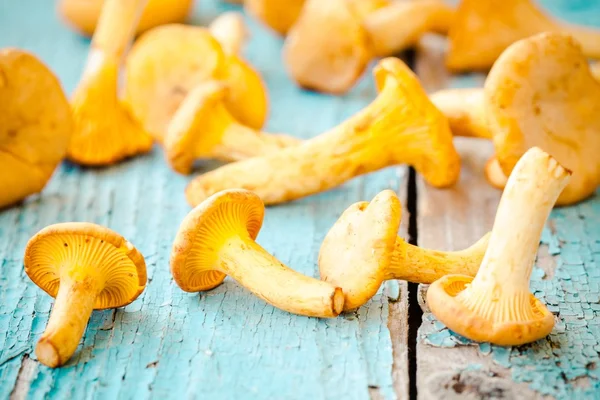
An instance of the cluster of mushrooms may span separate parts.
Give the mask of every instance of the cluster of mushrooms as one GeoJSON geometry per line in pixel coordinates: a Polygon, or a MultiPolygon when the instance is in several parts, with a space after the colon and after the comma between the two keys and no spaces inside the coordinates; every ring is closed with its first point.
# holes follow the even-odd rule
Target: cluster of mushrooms
{"type": "MultiPolygon", "coordinates": [[[[69,103],[56,78],[36,57],[17,49],[0,50],[0,185],[0,207],[7,207],[42,189],[63,157],[85,166],[106,166],[150,150],[155,141],[163,147],[168,165],[179,174],[190,174],[197,159],[213,158],[231,163],[192,179],[184,193],[193,210],[183,220],[173,244],[170,265],[175,283],[186,292],[207,291],[220,285],[228,275],[269,304],[291,313],[326,318],[358,308],[371,299],[385,280],[396,279],[428,284],[427,302],[434,315],[451,329],[471,339],[505,345],[520,345],[548,336],[554,325],[554,315],[529,292],[529,281],[543,227],[554,204],[569,205],[593,195],[600,182],[600,78],[587,63],[587,56],[600,56],[600,32],[558,23],[545,15],[528,0],[504,0],[501,8],[491,0],[463,0],[455,11],[438,0],[423,0],[407,3],[382,0],[245,0],[247,10],[285,38],[284,56],[291,76],[302,87],[339,94],[353,86],[372,58],[384,56],[372,71],[379,95],[362,111],[316,138],[303,141],[287,135],[261,132],[268,110],[268,96],[260,75],[239,54],[247,35],[240,14],[224,13],[208,29],[175,23],[184,19],[192,4],[191,0],[62,0],[61,15],[82,32],[93,35],[89,56],[80,82],[69,103]],[[503,192],[492,231],[464,251],[444,252],[415,247],[397,236],[402,210],[396,193],[386,189],[371,200],[350,205],[326,236],[317,259],[321,279],[305,276],[283,264],[255,242],[263,221],[266,205],[282,203],[334,188],[354,177],[397,164],[409,164],[433,187],[451,187],[460,177],[460,157],[453,144],[453,135],[492,139],[496,153],[486,166],[486,177],[503,192]],[[415,75],[399,58],[387,57],[415,43],[426,32],[449,33],[448,67],[454,71],[491,68],[483,89],[448,89],[428,96],[415,75]],[[147,29],[127,52],[133,36],[147,29]],[[125,77],[120,97],[119,76],[125,77]]],[[[93,309],[119,308],[137,299],[147,284],[144,256],[126,239],[106,228],[88,223],[73,222],[47,226],[29,240],[24,255],[25,272],[41,288],[56,299],[47,327],[35,350],[40,363],[53,367],[65,364],[76,350],[93,309]]]]}

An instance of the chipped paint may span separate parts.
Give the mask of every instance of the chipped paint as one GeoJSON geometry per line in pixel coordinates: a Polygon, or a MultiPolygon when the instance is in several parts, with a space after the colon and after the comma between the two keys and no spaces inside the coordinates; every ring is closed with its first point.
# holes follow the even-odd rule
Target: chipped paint
{"type": "MultiPolygon", "coordinates": [[[[370,390],[385,399],[396,399],[393,378],[392,340],[388,329],[389,303],[399,297],[398,284],[392,284],[359,311],[330,321],[294,316],[271,307],[228,278],[222,286],[202,294],[185,294],[171,280],[168,264],[170,247],[180,221],[189,210],[182,193],[188,178],[175,175],[165,165],[161,151],[157,148],[150,154],[104,170],[84,169],[64,164],[41,195],[28,200],[24,205],[0,212],[0,398],[8,398],[19,381],[19,392],[33,398],[167,398],[369,398],[370,390]],[[106,225],[129,239],[146,256],[149,284],[138,300],[123,309],[94,312],[78,351],[64,368],[52,370],[38,364],[32,350],[46,325],[53,300],[34,286],[24,274],[22,264],[23,251],[28,238],[45,225],[63,221],[89,221],[106,225]],[[27,353],[27,374],[18,378],[23,358],[27,353]]],[[[306,274],[317,276],[316,261],[321,240],[342,211],[353,202],[372,198],[380,189],[401,187],[404,174],[390,168],[365,179],[356,179],[340,189],[282,206],[269,208],[259,242],[285,263],[306,274]]],[[[306,137],[314,136],[360,109],[376,95],[370,77],[346,97],[338,98],[299,91],[287,78],[280,62],[281,41],[251,21],[252,37],[246,56],[266,77],[273,109],[269,128],[306,137]]],[[[0,10],[10,9],[11,18],[0,17],[0,46],[22,46],[41,56],[58,74],[68,92],[75,87],[89,43],[70,31],[56,19],[53,2],[0,0],[0,10]]],[[[214,15],[215,7],[228,7],[204,0],[192,20],[214,15]]],[[[394,368],[404,370],[402,358],[394,368]]]]}

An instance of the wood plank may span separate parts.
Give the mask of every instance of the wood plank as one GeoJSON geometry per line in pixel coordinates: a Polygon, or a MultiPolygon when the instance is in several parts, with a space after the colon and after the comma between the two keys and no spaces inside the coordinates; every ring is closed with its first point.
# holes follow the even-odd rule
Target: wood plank
{"type": "MultiPolygon", "coordinates": [[[[421,288],[421,302],[424,313],[422,325],[419,330],[417,350],[417,383],[419,399],[458,398],[516,398],[528,399],[544,397],[589,399],[597,398],[600,382],[597,367],[599,361],[598,328],[598,300],[599,290],[597,266],[600,262],[600,196],[596,196],[582,204],[553,211],[543,236],[531,283],[532,291],[557,315],[557,324],[549,339],[525,346],[506,348],[474,343],[451,332],[435,319],[423,301],[426,287],[421,288]]],[[[500,192],[486,184],[483,174],[483,165],[493,150],[491,144],[478,139],[456,139],[457,147],[463,158],[463,168],[459,184],[451,190],[435,190],[419,179],[417,183],[418,245],[426,247],[448,250],[457,250],[467,247],[492,227],[500,192]]],[[[480,74],[449,76],[443,66],[444,42],[441,38],[427,37],[422,42],[417,54],[416,71],[430,92],[446,87],[480,87],[486,77],[480,74]]],[[[600,4],[588,2],[545,1],[544,5],[554,13],[575,22],[600,25],[600,4]]]]}
{"type": "MultiPolygon", "coordinates": [[[[356,312],[329,321],[290,315],[265,304],[229,279],[215,290],[198,295],[183,293],[171,280],[168,263],[171,244],[179,223],[189,210],[182,193],[188,178],[174,174],[164,165],[162,152],[156,148],[152,153],[107,169],[84,169],[64,163],[42,194],[31,198],[22,205],[0,212],[0,398],[245,398],[250,399],[407,398],[408,384],[406,346],[406,285],[391,281],[371,302],[356,312]],[[66,367],[53,370],[38,364],[33,349],[46,324],[53,300],[30,282],[22,268],[23,249],[29,237],[44,226],[62,221],[89,221],[106,225],[130,239],[146,257],[150,282],[141,297],[128,307],[114,311],[94,312],[80,348],[66,367]]],[[[391,168],[364,178],[357,179],[334,191],[269,209],[258,241],[282,261],[301,272],[317,277],[316,260],[322,238],[343,210],[355,201],[371,199],[377,192],[390,187],[405,193],[405,169],[391,168]]],[[[269,129],[309,138],[334,125],[369,103],[376,94],[370,77],[345,97],[338,98],[299,91],[286,77],[279,56],[281,41],[249,20],[253,37],[246,55],[264,74],[271,96],[272,110],[269,129]]],[[[75,87],[90,42],[69,31],[55,16],[53,2],[40,0],[0,1],[0,46],[21,46],[39,55],[58,75],[69,93],[75,87]]],[[[218,12],[230,7],[203,0],[190,20],[203,24],[218,12]]]]}

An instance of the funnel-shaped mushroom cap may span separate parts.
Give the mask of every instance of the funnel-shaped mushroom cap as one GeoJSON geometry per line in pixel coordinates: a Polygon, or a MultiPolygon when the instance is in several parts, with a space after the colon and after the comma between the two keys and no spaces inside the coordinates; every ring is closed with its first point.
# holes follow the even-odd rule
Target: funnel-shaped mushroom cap
{"type": "Polygon", "coordinates": [[[128,106],[119,99],[117,94],[118,78],[118,60],[103,59],[103,55],[92,50],[89,57],[87,70],[73,95],[71,102],[75,124],[75,130],[69,146],[68,158],[77,163],[85,165],[107,165],[137,154],[149,151],[152,146],[152,139],[133,116],[128,106]]]}
{"type": "Polygon", "coordinates": [[[582,27],[572,26],[556,21],[537,8],[532,0],[462,0],[458,8],[454,22],[451,27],[449,33],[450,47],[446,62],[447,67],[453,70],[488,69],[506,48],[514,42],[542,32],[567,32],[572,34],[583,44],[586,55],[593,57],[600,57],[600,31],[582,27]]]}
{"type": "Polygon", "coordinates": [[[73,127],[70,107],[58,80],[51,71],[34,56],[18,49],[0,49],[0,188],[0,208],[14,203],[34,193],[41,191],[57,166],[65,156],[73,127]]]}
{"type": "MultiPolygon", "coordinates": [[[[169,23],[183,22],[189,13],[193,4],[193,0],[149,0],[145,7],[138,26],[135,32],[140,33],[156,26],[169,23]]],[[[61,0],[58,6],[59,13],[65,19],[67,23],[85,35],[90,37],[94,32],[105,0],[61,0]]]]}
{"type": "Polygon", "coordinates": [[[56,297],[61,280],[66,276],[79,276],[83,279],[97,279],[103,289],[95,299],[94,309],[118,308],[129,304],[141,294],[145,287],[147,278],[144,258],[132,244],[110,229],[90,223],[61,223],[46,227],[31,238],[26,247],[24,259],[25,271],[32,281],[51,296],[56,297]]]}
{"type": "Polygon", "coordinates": [[[249,191],[233,189],[220,192],[207,199],[188,214],[182,222],[174,242],[170,261],[171,271],[175,281],[184,291],[193,292],[209,290],[219,285],[225,278],[225,274],[214,269],[218,256],[218,252],[227,239],[236,234],[242,237],[256,238],[261,228],[264,216],[264,205],[260,198],[255,194],[249,191]]]}
{"type": "Polygon", "coordinates": [[[354,1],[348,0],[307,0],[296,23],[289,32],[284,48],[284,57],[287,69],[295,81],[302,87],[337,94],[347,91],[364,71],[373,55],[368,34],[361,25],[362,17],[370,11],[386,5],[387,1],[375,0],[354,1]]]}
{"type": "Polygon", "coordinates": [[[390,262],[396,239],[401,217],[401,208],[400,201],[392,190],[385,190],[377,195],[371,202],[360,202],[353,205],[345,211],[324,239],[319,255],[319,266],[321,279],[341,288],[345,296],[344,310],[350,310],[355,309],[368,301],[377,291],[386,277],[386,269],[390,262]]]}
{"type": "Polygon", "coordinates": [[[138,120],[142,122],[147,131],[157,140],[161,142],[171,118],[189,91],[200,83],[213,79],[225,62],[225,56],[219,44],[206,29],[176,24],[172,24],[159,27],[147,32],[136,41],[126,61],[126,77],[125,96],[138,120]]]}
{"type": "Polygon", "coordinates": [[[288,0],[284,1],[278,0],[245,0],[244,5],[247,12],[262,22],[281,35],[285,35],[294,24],[300,15],[305,0],[288,0]]]}
{"type": "Polygon", "coordinates": [[[504,174],[508,176],[522,155],[530,148],[536,146],[549,153],[567,168],[574,172],[569,184],[559,197],[557,205],[565,205],[579,201],[593,194],[600,182],[600,83],[593,78],[585,58],[575,40],[567,35],[556,33],[544,33],[514,43],[502,55],[495,64],[486,80],[485,87],[486,116],[491,128],[497,158],[504,174]]]}

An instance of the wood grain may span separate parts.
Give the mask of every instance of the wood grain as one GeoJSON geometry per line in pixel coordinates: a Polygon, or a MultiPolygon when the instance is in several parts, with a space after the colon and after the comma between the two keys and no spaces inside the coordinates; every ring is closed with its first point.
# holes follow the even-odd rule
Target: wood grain
{"type": "MultiPolygon", "coordinates": [[[[430,314],[423,298],[427,287],[421,287],[421,302],[424,313],[422,325],[419,330],[417,350],[417,383],[419,399],[489,398],[532,399],[543,397],[589,399],[597,398],[600,382],[596,367],[599,361],[598,330],[598,298],[597,267],[600,263],[600,196],[596,196],[577,206],[553,210],[543,236],[531,283],[531,290],[556,314],[557,324],[549,338],[524,347],[506,348],[474,343],[448,330],[430,314]]],[[[501,193],[488,185],[483,175],[483,164],[493,152],[491,144],[479,139],[457,139],[456,144],[464,163],[459,184],[451,190],[443,191],[429,187],[419,178],[417,184],[417,217],[418,245],[446,250],[457,250],[467,247],[491,228],[501,193]]],[[[448,87],[477,87],[483,84],[486,75],[478,74],[449,76],[444,67],[445,40],[430,36],[423,39],[417,52],[416,71],[429,92],[448,87]]],[[[592,2],[543,1],[543,5],[553,13],[571,21],[600,26],[600,4],[592,2]]]]}
{"type": "MultiPolygon", "coordinates": [[[[172,281],[168,266],[170,247],[180,221],[189,210],[182,192],[188,180],[168,170],[161,150],[156,147],[152,153],[107,169],[84,169],[64,163],[41,195],[30,198],[23,205],[0,212],[0,398],[159,398],[330,399],[407,398],[408,383],[406,345],[406,284],[390,281],[372,301],[354,313],[330,320],[299,317],[272,308],[229,279],[215,290],[200,294],[185,294],[172,281]],[[94,312],[78,352],[64,368],[52,370],[37,363],[33,349],[46,324],[53,300],[31,283],[22,270],[23,251],[28,238],[45,225],[63,221],[89,221],[106,225],[129,239],[147,258],[149,284],[139,299],[122,310],[94,312]]],[[[405,168],[393,168],[352,181],[336,190],[268,210],[258,242],[289,266],[317,277],[316,260],[322,238],[344,209],[358,200],[369,200],[382,189],[390,188],[405,193],[405,168]]],[[[246,56],[261,71],[269,87],[272,109],[268,129],[308,138],[336,124],[370,102],[376,95],[370,75],[349,95],[338,98],[300,91],[286,77],[279,53],[282,41],[250,20],[252,36],[246,56]]],[[[52,2],[40,0],[0,1],[0,46],[21,46],[40,56],[59,76],[66,90],[71,93],[78,80],[89,43],[67,29],[57,18],[52,2]]],[[[212,1],[202,1],[189,21],[204,25],[218,12],[235,8],[212,1]]],[[[207,170],[213,164],[207,163],[200,170],[207,170]]]]}

